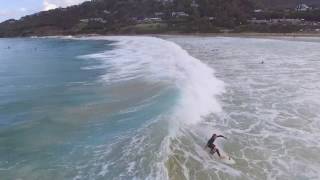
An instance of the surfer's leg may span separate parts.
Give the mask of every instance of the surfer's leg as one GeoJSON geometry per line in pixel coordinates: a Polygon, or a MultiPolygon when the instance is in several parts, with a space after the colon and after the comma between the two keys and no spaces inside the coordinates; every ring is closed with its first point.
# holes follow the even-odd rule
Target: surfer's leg
{"type": "Polygon", "coordinates": [[[216,148],[216,151],[219,157],[221,157],[219,150],[219,149],[216,148]]]}
{"type": "Polygon", "coordinates": [[[216,152],[216,148],[212,147],[210,153],[213,154],[216,152]]]}
{"type": "Polygon", "coordinates": [[[212,153],[213,147],[211,144],[207,144],[206,147],[210,148],[210,153],[212,153]]]}

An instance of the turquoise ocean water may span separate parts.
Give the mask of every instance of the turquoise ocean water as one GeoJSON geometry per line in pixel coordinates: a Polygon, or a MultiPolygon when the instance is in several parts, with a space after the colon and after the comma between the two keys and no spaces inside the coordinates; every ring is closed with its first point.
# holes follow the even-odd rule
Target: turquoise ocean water
{"type": "Polygon", "coordinates": [[[0,177],[6,179],[68,179],[77,178],[84,167],[84,177],[100,177],[96,174],[102,167],[94,167],[95,156],[101,155],[97,151],[108,150],[108,146],[116,142],[124,141],[123,139],[134,135],[135,131],[153,122],[158,115],[170,109],[177,96],[175,89],[167,84],[160,82],[147,82],[137,75],[133,75],[129,78],[116,75],[109,81],[103,79],[116,71],[112,64],[80,56],[91,54],[110,51],[118,47],[111,46],[112,41],[104,40],[89,40],[83,41],[57,38],[43,39],[0,39],[0,117],[0,177]]]}
{"type": "Polygon", "coordinates": [[[106,36],[102,37],[65,37],[0,39],[0,180],[55,180],[59,179],[74,180],[138,180],[142,179],[153,180],[207,180],[290,179],[295,180],[320,178],[320,148],[319,143],[320,115],[318,109],[320,102],[320,62],[320,38],[295,38],[285,37],[272,39],[180,36],[145,37],[141,36],[106,36]],[[227,136],[228,140],[219,139],[216,143],[222,153],[228,153],[237,164],[229,165],[210,155],[204,145],[213,132],[227,136]]]}

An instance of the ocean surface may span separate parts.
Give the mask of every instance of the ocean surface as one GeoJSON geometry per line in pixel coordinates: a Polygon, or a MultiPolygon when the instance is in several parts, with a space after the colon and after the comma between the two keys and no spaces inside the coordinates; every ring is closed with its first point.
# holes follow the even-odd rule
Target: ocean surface
{"type": "Polygon", "coordinates": [[[125,180],[129,179],[214,180],[266,180],[273,179],[312,180],[320,179],[320,38],[280,38],[276,39],[174,36],[146,37],[145,36],[117,37],[84,37],[80,38],[68,37],[0,39],[0,180],[54,180],[58,179],[75,180],[125,180]],[[213,132],[225,135],[228,139],[217,139],[217,145],[220,150],[228,154],[237,162],[233,165],[228,165],[211,156],[204,147],[213,132]]]}

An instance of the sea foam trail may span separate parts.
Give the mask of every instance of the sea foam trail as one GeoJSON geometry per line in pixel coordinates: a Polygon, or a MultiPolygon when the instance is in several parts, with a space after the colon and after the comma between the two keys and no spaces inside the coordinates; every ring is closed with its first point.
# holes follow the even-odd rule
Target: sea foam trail
{"type": "Polygon", "coordinates": [[[158,38],[152,37],[132,37],[117,36],[113,37],[86,37],[80,39],[87,40],[105,40],[114,41],[115,50],[83,56],[86,58],[92,58],[100,60],[104,63],[100,68],[109,68],[108,73],[102,77],[108,83],[129,80],[137,78],[142,78],[147,81],[154,82],[162,81],[170,83],[179,89],[181,93],[181,98],[175,110],[174,116],[181,121],[177,121],[180,123],[192,124],[201,121],[201,117],[210,113],[219,112],[221,109],[219,103],[215,97],[224,91],[224,83],[214,76],[214,70],[199,60],[190,55],[178,45],[172,42],[158,38]]]}

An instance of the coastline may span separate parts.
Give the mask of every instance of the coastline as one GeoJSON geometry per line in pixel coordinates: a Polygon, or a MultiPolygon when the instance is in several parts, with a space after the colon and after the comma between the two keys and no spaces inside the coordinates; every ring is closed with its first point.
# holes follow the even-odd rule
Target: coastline
{"type": "Polygon", "coordinates": [[[187,36],[202,37],[220,37],[249,38],[272,39],[275,40],[300,41],[309,42],[320,42],[320,33],[190,33],[186,34],[180,33],[172,33],[168,34],[151,34],[156,37],[164,38],[167,36],[184,36],[189,37],[187,36]]]}
{"type": "Polygon", "coordinates": [[[87,36],[85,37],[96,36],[169,36],[173,35],[178,36],[189,36],[220,37],[247,37],[245,38],[254,37],[320,37],[320,32],[318,33],[266,33],[247,32],[239,33],[186,33],[172,32],[169,32],[165,33],[139,33],[135,34],[131,33],[116,33],[96,34],[62,34],[42,35],[25,36],[5,37],[0,37],[1,38],[11,38],[36,37],[58,37],[67,36],[80,37],[87,36]]]}
{"type": "MultiPolygon", "coordinates": [[[[239,37],[250,38],[263,37],[267,38],[284,37],[292,38],[299,37],[320,37],[320,33],[261,33],[249,32],[246,32],[242,33],[174,33],[154,34],[142,34],[141,35],[145,35],[164,36],[176,35],[179,36],[190,36],[217,37],[239,37]]],[[[140,35],[140,34],[138,34],[136,35],[140,35]]]]}

